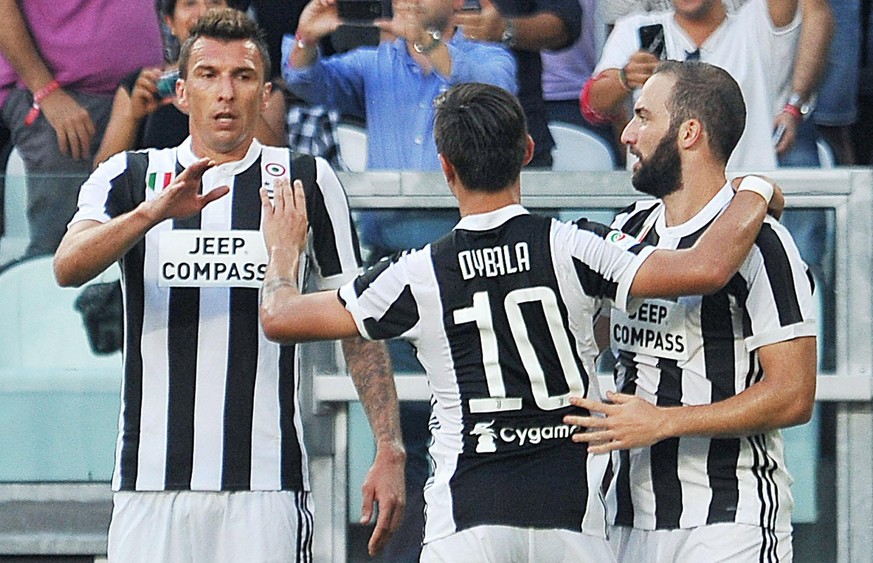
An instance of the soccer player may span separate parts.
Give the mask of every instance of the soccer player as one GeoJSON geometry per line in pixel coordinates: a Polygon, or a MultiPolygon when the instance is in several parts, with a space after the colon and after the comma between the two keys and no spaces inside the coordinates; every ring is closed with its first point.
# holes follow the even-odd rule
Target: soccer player
{"type": "MultiPolygon", "coordinates": [[[[262,146],[252,136],[269,94],[267,51],[256,26],[242,12],[226,9],[210,12],[199,21],[181,50],[177,101],[190,118],[190,137],[177,148],[119,153],[100,166],[81,188],[78,210],[57,253],[54,270],[61,286],[80,285],[120,259],[122,269],[126,326],[121,420],[113,481],[114,507],[109,534],[108,559],[120,562],[219,562],[312,561],[312,504],[297,393],[296,348],[267,342],[258,325],[258,293],[268,259],[262,238],[259,188],[300,178],[312,219],[311,271],[318,287],[337,287],[361,271],[357,245],[343,188],[325,160],[294,156],[286,149],[262,146]]],[[[369,547],[375,552],[400,522],[404,500],[404,453],[400,435],[396,394],[384,346],[356,339],[343,342],[349,366],[376,435],[378,453],[364,486],[364,519],[369,520],[375,499],[381,510],[369,547]]]]}
{"type": "Polygon", "coordinates": [[[695,247],[677,252],[654,251],[604,227],[584,221],[572,224],[530,214],[520,204],[520,169],[534,154],[521,107],[512,95],[499,88],[481,83],[454,86],[436,100],[435,138],[445,179],[458,201],[461,220],[451,233],[418,251],[398,254],[381,262],[337,291],[301,295],[294,274],[306,237],[306,196],[298,183],[277,193],[272,202],[263,190],[264,233],[270,259],[262,290],[261,321],[268,338],[284,342],[351,337],[359,334],[371,339],[400,338],[411,340],[426,371],[433,398],[431,454],[436,471],[425,487],[426,517],[422,561],[529,561],[604,562],[613,557],[605,538],[604,508],[599,490],[604,474],[606,456],[587,455],[585,446],[568,439],[574,428],[562,422],[563,416],[578,411],[569,404],[569,396],[580,394],[598,399],[592,319],[603,298],[611,298],[622,309],[629,296],[675,295],[691,291],[712,292],[728,281],[756,235],[766,207],[764,197],[741,189],[732,205],[695,247]]]}
{"type": "MultiPolygon", "coordinates": [[[[609,395],[610,405],[580,398],[573,403],[606,417],[569,416],[564,422],[590,428],[591,432],[575,434],[574,440],[591,442],[590,452],[619,451],[617,472],[609,494],[618,559],[626,562],[791,561],[791,478],[786,468],[779,428],[805,423],[810,418],[814,401],[816,369],[816,335],[811,279],[786,228],[768,217],[743,265],[724,288],[715,293],[669,300],[646,299],[632,316],[613,308],[609,333],[617,356],[616,385],[621,392],[609,395]]],[[[661,199],[641,201],[620,213],[613,225],[636,239],[665,248],[687,248],[713,228],[712,222],[734,196],[725,179],[724,166],[742,132],[744,105],[740,89],[727,72],[705,63],[664,63],[644,86],[622,139],[639,158],[632,181],[638,190],[661,199]]]]}

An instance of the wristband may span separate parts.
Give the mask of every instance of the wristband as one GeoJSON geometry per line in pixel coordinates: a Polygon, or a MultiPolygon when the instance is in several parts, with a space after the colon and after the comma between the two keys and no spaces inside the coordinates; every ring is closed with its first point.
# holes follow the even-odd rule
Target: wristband
{"type": "Polygon", "coordinates": [[[633,91],[628,82],[626,71],[624,67],[618,70],[618,75],[619,81],[624,90],[629,93],[633,91]]]}
{"type": "Polygon", "coordinates": [[[794,105],[790,104],[786,104],[783,108],[783,112],[789,114],[798,120],[803,120],[803,115],[801,109],[794,105]]]}
{"type": "Polygon", "coordinates": [[[34,93],[32,106],[25,118],[24,122],[26,126],[32,125],[36,120],[40,112],[40,104],[46,97],[56,90],[60,88],[60,84],[57,80],[53,80],[34,93]]]}
{"type": "Polygon", "coordinates": [[[756,193],[762,197],[768,206],[774,193],[774,189],[773,185],[762,178],[755,176],[745,176],[736,192],[749,191],[756,193]]]}
{"type": "Polygon", "coordinates": [[[295,44],[298,49],[305,49],[308,47],[308,43],[303,39],[299,31],[298,30],[295,34],[295,44]]]}

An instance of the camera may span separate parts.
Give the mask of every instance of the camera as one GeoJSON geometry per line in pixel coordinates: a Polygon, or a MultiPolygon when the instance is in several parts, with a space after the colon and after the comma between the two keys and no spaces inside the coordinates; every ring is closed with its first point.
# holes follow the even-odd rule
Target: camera
{"type": "Polygon", "coordinates": [[[337,7],[339,17],[346,23],[366,23],[368,24],[379,18],[383,17],[382,0],[338,0],[337,7]]]}
{"type": "Polygon", "coordinates": [[[156,84],[157,86],[157,94],[160,99],[170,98],[175,96],[175,89],[176,83],[179,78],[179,70],[173,70],[164,73],[159,77],[156,84]]]}

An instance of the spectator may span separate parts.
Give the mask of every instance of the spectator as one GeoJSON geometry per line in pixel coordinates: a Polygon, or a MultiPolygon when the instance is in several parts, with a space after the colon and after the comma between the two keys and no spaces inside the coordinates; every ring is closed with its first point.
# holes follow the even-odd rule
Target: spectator
{"type": "Polygon", "coordinates": [[[534,159],[526,166],[537,168],[550,168],[552,164],[551,152],[555,144],[548,129],[548,119],[542,87],[542,62],[540,52],[544,50],[560,50],[573,44],[580,37],[582,16],[579,0],[537,0],[531,1],[511,0],[480,0],[480,11],[465,11],[458,15],[457,22],[470,40],[501,42],[510,49],[516,59],[518,70],[519,96],[535,146],[534,159]]]}
{"type": "Polygon", "coordinates": [[[618,162],[615,133],[611,125],[594,125],[583,118],[579,106],[578,95],[590,77],[599,57],[604,31],[597,13],[596,0],[579,0],[582,11],[582,30],[578,40],[570,47],[556,51],[542,51],[543,70],[542,75],[543,96],[549,123],[554,121],[568,123],[587,129],[602,139],[612,152],[614,162],[618,162]]]}
{"type": "Polygon", "coordinates": [[[414,343],[424,363],[433,396],[432,451],[436,470],[426,489],[427,517],[422,561],[565,562],[608,562],[614,559],[605,539],[600,488],[608,459],[591,455],[567,438],[575,429],[562,423],[570,394],[599,397],[591,319],[608,293],[622,306],[629,295],[674,294],[725,283],[750,247],[766,206],[758,194],[738,195],[737,209],[727,211],[714,227],[723,231],[682,252],[650,252],[629,239],[615,245],[606,227],[583,221],[572,224],[530,214],[521,205],[520,169],[534,152],[519,102],[505,90],[482,84],[464,84],[452,87],[437,104],[435,130],[444,176],[463,216],[453,232],[421,250],[406,252],[384,261],[338,291],[301,295],[296,286],[275,281],[294,269],[306,236],[306,208],[302,188],[282,188],[282,203],[265,215],[264,237],[273,251],[265,278],[260,318],[267,337],[285,342],[364,335],[371,339],[404,338],[414,343]],[[703,258],[712,268],[688,268],[703,258]]]}
{"type": "MultiPolygon", "coordinates": [[[[180,145],[188,135],[188,118],[177,106],[175,95],[176,80],[173,74],[178,72],[177,61],[160,68],[156,67],[142,69],[127,76],[117,90],[105,134],[94,159],[95,167],[114,154],[126,150],[144,148],[167,148],[180,145]],[[160,80],[168,83],[159,86],[160,80]]],[[[185,42],[190,34],[190,30],[209,8],[226,7],[226,0],[196,0],[185,2],[173,0],[162,0],[161,9],[167,27],[180,44],[185,42]]],[[[285,105],[281,90],[273,88],[266,107],[259,119],[255,134],[259,141],[267,145],[282,146],[286,144],[284,129],[285,105]]]]}
{"type": "MultiPolygon", "coordinates": [[[[724,68],[737,78],[747,101],[748,117],[746,129],[728,168],[770,170],[777,165],[772,133],[779,123],[786,124],[785,143],[793,138],[795,121],[791,114],[799,114],[799,108],[812,91],[819,75],[810,60],[822,58],[809,49],[809,58],[801,66],[808,70],[792,78],[791,71],[800,32],[800,19],[796,0],[750,0],[735,15],[728,15],[720,0],[702,0],[697,4],[679,3],[673,11],[633,15],[619,21],[607,41],[593,78],[587,83],[582,95],[583,112],[591,120],[608,121],[613,114],[621,113],[631,93],[645,82],[659,61],[659,57],[641,48],[639,28],[649,25],[659,25],[663,31],[663,57],[672,60],[698,59],[724,68]],[[795,98],[790,95],[792,88],[804,91],[795,98]],[[786,101],[792,101],[796,105],[785,109],[786,101]]],[[[809,27],[816,27],[811,20],[809,27]]]]}
{"type": "Polygon", "coordinates": [[[851,130],[858,117],[859,68],[861,47],[861,0],[831,0],[830,5],[834,20],[834,32],[828,55],[826,69],[816,97],[812,118],[819,132],[833,150],[836,163],[842,165],[855,165],[855,157],[851,136],[851,130]]]}
{"type": "Polygon", "coordinates": [[[154,0],[133,0],[129,2],[102,2],[91,0],[72,2],[19,2],[15,0],[0,0],[0,105],[3,120],[12,132],[12,143],[19,150],[29,174],[27,205],[31,239],[26,253],[31,256],[55,251],[76,208],[76,193],[70,176],[89,174],[92,167],[92,156],[99,145],[109,117],[113,94],[124,76],[142,67],[161,63],[161,43],[154,0]]]}
{"type": "MultiPolygon", "coordinates": [[[[269,251],[263,247],[258,189],[301,178],[310,195],[313,239],[310,255],[316,286],[334,286],[360,271],[360,259],[344,192],[327,162],[307,156],[294,158],[288,149],[262,146],[253,133],[269,94],[267,50],[254,23],[238,10],[211,10],[195,27],[181,49],[177,90],[181,109],[189,114],[191,136],[179,147],[117,153],[95,171],[81,189],[79,208],[55,256],[55,273],[60,286],[81,285],[115,261],[121,261],[125,301],[125,350],[122,417],[113,481],[114,507],[109,533],[109,560],[126,562],[312,560],[312,503],[297,393],[296,350],[267,343],[257,325],[258,291],[269,251]]],[[[377,501],[380,515],[369,547],[376,552],[400,522],[403,504],[403,451],[397,416],[397,402],[386,351],[357,339],[342,343],[351,373],[377,438],[377,457],[364,485],[364,517],[368,520],[377,501]]],[[[293,279],[304,273],[286,272],[293,279]]]]}
{"type": "MultiPolygon", "coordinates": [[[[434,99],[453,84],[465,82],[487,82],[515,91],[515,64],[511,55],[501,46],[469,41],[454,29],[454,12],[461,7],[461,0],[425,0],[418,3],[404,1],[395,3],[392,20],[376,22],[379,27],[398,39],[383,42],[377,47],[360,47],[346,53],[325,58],[318,57],[314,45],[322,37],[333,32],[340,23],[334,1],[315,1],[307,5],[299,20],[297,38],[287,37],[283,51],[285,77],[290,90],[308,102],[323,104],[328,109],[365,120],[368,139],[368,169],[439,170],[439,161],[433,137],[434,99]]],[[[429,404],[405,402],[401,404],[401,421],[407,452],[407,496],[409,505],[403,525],[383,554],[384,560],[393,562],[418,561],[423,520],[423,499],[421,491],[429,472],[427,458],[429,404]]],[[[361,241],[374,260],[408,247],[420,247],[449,231],[457,219],[457,212],[407,209],[368,211],[360,213],[361,241]]],[[[400,342],[391,345],[393,367],[400,372],[418,372],[422,369],[408,345],[400,342]]]]}

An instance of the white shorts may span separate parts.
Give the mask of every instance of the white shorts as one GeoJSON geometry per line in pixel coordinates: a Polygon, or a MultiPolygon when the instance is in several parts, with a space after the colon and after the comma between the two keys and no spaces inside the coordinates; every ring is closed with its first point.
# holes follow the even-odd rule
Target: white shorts
{"type": "Polygon", "coordinates": [[[313,522],[312,500],[309,492],[280,491],[202,492],[198,491],[168,491],[164,492],[115,492],[108,541],[108,560],[115,563],[214,563],[311,561],[313,522]]]}
{"type": "Polygon", "coordinates": [[[666,561],[677,563],[721,562],[740,563],[791,563],[793,556],[791,531],[774,532],[752,525],[733,523],[718,523],[689,529],[663,530],[645,530],[615,526],[611,527],[609,543],[613,547],[617,560],[622,563],[660,563],[666,561]]]}
{"type": "Polygon", "coordinates": [[[420,563],[518,563],[537,562],[560,563],[607,563],[616,561],[605,538],[560,529],[539,529],[484,525],[461,531],[425,544],[420,559],[420,563]]]}

